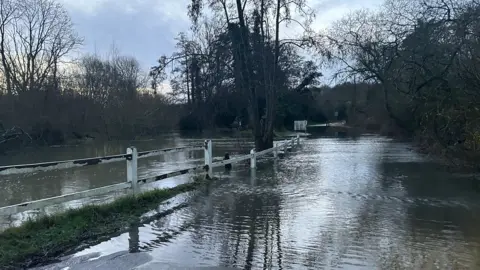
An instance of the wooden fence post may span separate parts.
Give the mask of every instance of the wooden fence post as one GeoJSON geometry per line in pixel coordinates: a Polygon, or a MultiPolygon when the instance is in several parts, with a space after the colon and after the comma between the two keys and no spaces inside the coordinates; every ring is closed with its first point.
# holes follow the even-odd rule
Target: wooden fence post
{"type": "Polygon", "coordinates": [[[256,168],[256,154],[255,149],[252,149],[250,152],[251,158],[250,160],[251,168],[254,169],[256,168]]]}
{"type": "Polygon", "coordinates": [[[205,140],[204,147],[204,153],[205,165],[208,165],[208,175],[211,177],[213,177],[213,171],[212,164],[213,160],[212,153],[212,141],[210,140],[205,140]]]}
{"type": "Polygon", "coordinates": [[[286,156],[288,149],[288,141],[284,141],[284,155],[286,156]]]}
{"type": "Polygon", "coordinates": [[[133,191],[133,195],[138,193],[138,181],[137,183],[138,177],[138,162],[137,164],[138,158],[138,153],[136,148],[132,146],[127,148],[127,154],[131,154],[131,157],[127,158],[127,182],[130,182],[133,191]]]}
{"type": "Polygon", "coordinates": [[[278,156],[278,154],[277,143],[273,142],[274,151],[273,149],[274,158],[277,158],[278,156]]]}
{"type": "Polygon", "coordinates": [[[298,134],[296,138],[297,140],[297,145],[300,145],[300,137],[298,134]]]}

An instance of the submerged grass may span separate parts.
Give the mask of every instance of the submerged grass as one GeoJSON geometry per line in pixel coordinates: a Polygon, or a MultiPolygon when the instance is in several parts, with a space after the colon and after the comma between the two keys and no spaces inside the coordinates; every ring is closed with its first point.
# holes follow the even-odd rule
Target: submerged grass
{"type": "Polygon", "coordinates": [[[20,269],[44,263],[53,261],[60,256],[66,254],[84,242],[93,241],[102,237],[125,231],[134,224],[138,224],[141,215],[155,207],[161,202],[181,193],[194,190],[205,181],[197,180],[193,182],[180,185],[173,188],[148,191],[136,196],[125,196],[107,204],[86,206],[81,208],[69,210],[63,213],[51,215],[28,221],[18,227],[10,228],[0,233],[0,269],[20,269]]]}

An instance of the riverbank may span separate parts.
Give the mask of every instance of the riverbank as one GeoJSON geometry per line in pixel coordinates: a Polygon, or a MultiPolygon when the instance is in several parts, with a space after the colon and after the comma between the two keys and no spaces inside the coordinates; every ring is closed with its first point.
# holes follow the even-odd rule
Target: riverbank
{"type": "Polygon", "coordinates": [[[136,196],[126,196],[107,204],[87,206],[62,213],[43,217],[34,220],[30,220],[18,227],[10,228],[0,233],[0,269],[22,269],[51,262],[60,257],[72,252],[81,244],[93,244],[101,242],[104,238],[127,231],[132,225],[140,223],[139,217],[150,210],[156,208],[159,203],[182,193],[194,190],[207,181],[202,179],[196,179],[193,182],[179,185],[173,188],[148,191],[136,196]]]}
{"type": "Polygon", "coordinates": [[[415,146],[415,150],[420,153],[435,157],[441,159],[451,172],[463,172],[467,171],[475,174],[480,181],[480,157],[478,153],[469,152],[459,149],[454,146],[450,147],[445,147],[437,143],[428,140],[424,138],[414,138],[413,142],[415,146]]]}

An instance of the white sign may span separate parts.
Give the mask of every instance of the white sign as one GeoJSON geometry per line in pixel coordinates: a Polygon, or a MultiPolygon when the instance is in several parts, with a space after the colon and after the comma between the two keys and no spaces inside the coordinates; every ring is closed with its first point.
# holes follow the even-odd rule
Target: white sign
{"type": "Polygon", "coordinates": [[[307,129],[307,120],[304,120],[300,121],[294,121],[294,131],[306,131],[307,129]]]}

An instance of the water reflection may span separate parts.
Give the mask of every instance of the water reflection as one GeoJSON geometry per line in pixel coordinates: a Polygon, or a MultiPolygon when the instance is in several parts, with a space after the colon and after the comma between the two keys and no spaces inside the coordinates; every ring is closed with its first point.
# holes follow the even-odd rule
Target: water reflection
{"type": "MultiPolygon", "coordinates": [[[[235,165],[230,173],[219,172],[223,178],[195,192],[175,198],[170,207],[182,205],[170,214],[152,220],[136,229],[79,253],[77,256],[92,253],[108,254],[120,250],[149,254],[152,260],[145,265],[154,265],[203,266],[225,266],[245,269],[479,269],[480,234],[477,229],[480,224],[480,197],[469,183],[458,182],[465,180],[447,172],[440,166],[409,150],[408,145],[380,137],[369,136],[354,139],[342,138],[317,138],[306,141],[301,150],[288,155],[284,160],[259,160],[257,172],[252,173],[248,168],[249,164],[235,165]]],[[[156,213],[166,210],[163,205],[156,213]]]]}

